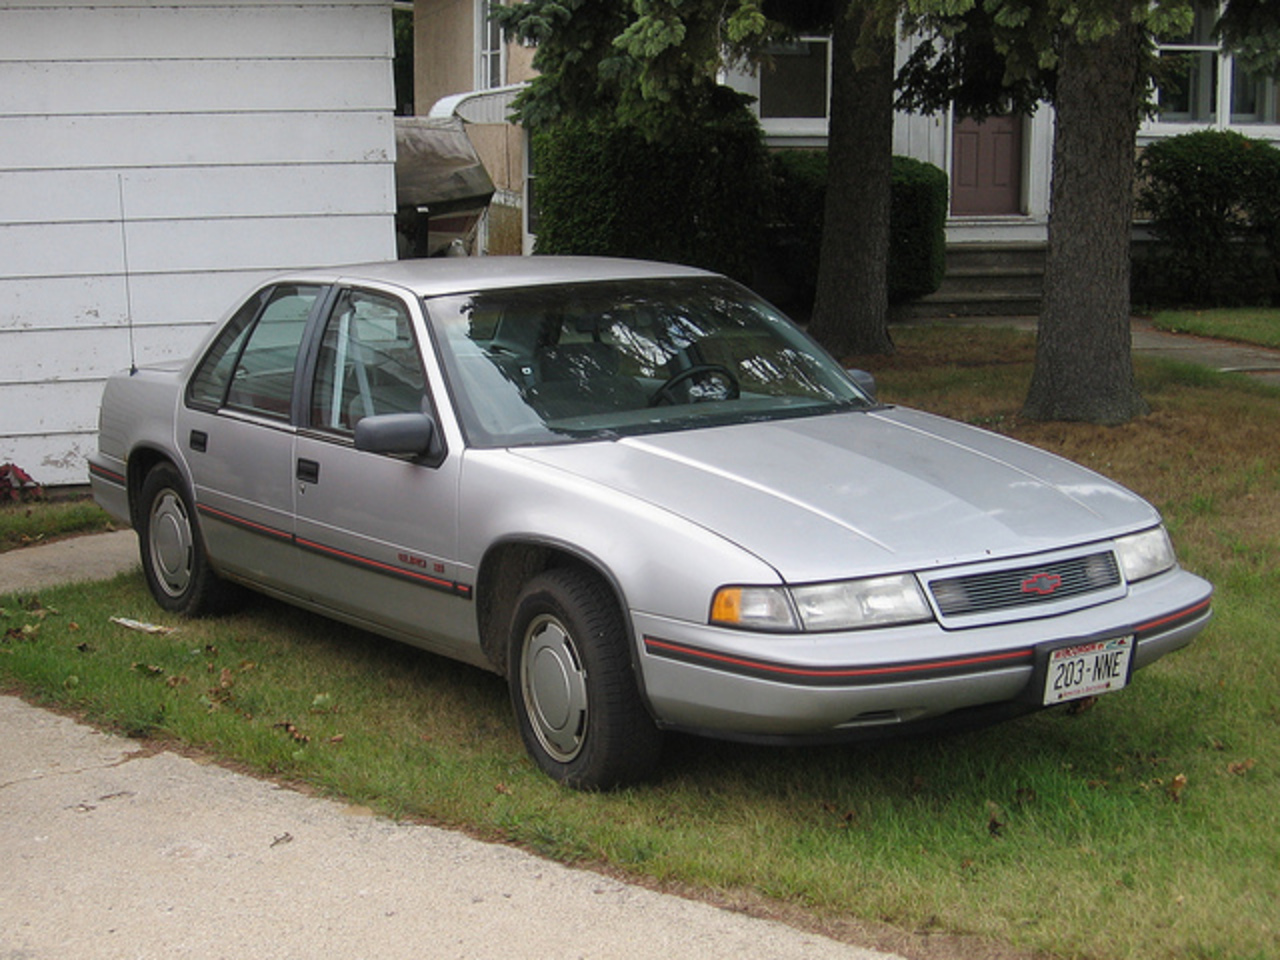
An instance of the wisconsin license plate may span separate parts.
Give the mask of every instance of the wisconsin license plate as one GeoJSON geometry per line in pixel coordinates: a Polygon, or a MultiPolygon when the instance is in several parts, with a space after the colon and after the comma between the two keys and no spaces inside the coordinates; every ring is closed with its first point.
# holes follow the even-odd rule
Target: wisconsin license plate
{"type": "Polygon", "coordinates": [[[1134,644],[1133,636],[1086,642],[1050,650],[1043,699],[1045,706],[1112,692],[1122,688],[1127,684],[1134,644]]]}

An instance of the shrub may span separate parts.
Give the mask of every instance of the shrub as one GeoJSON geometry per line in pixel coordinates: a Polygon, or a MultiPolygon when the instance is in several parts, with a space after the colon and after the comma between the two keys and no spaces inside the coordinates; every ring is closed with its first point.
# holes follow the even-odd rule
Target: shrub
{"type": "Polygon", "coordinates": [[[890,225],[889,278],[889,294],[891,302],[899,302],[924,296],[937,290],[945,274],[946,237],[945,226],[948,208],[948,181],[945,172],[936,166],[909,157],[895,156],[893,160],[890,225]]]}
{"type": "Polygon", "coordinates": [[[533,136],[538,252],[638,257],[702,266],[748,282],[763,238],[764,210],[768,187],[767,156],[758,122],[737,96],[718,102],[703,122],[688,122],[666,132],[655,142],[608,116],[589,120],[565,119],[533,136]]]}
{"type": "MultiPolygon", "coordinates": [[[[890,302],[899,303],[929,294],[940,286],[945,270],[945,228],[948,188],[947,175],[938,167],[908,157],[894,156],[892,170],[888,280],[890,302]]],[[[796,301],[811,306],[816,285],[827,176],[827,155],[825,151],[783,151],[773,156],[775,227],[771,240],[775,259],[789,286],[796,290],[796,301]]]]}
{"type": "Polygon", "coordinates": [[[1257,247],[1260,240],[1274,260],[1280,240],[1280,153],[1268,144],[1231,131],[1198,131],[1158,141],[1145,149],[1139,159],[1139,210],[1150,217],[1151,232],[1162,243],[1156,255],[1166,288],[1165,297],[1188,305],[1229,304],[1259,298],[1260,292],[1271,286],[1270,270],[1257,247]]]}
{"type": "Polygon", "coordinates": [[[23,469],[12,463],[6,463],[0,466],[0,501],[7,500],[16,501],[39,500],[44,498],[44,491],[42,486],[30,477],[23,469]]]}
{"type": "Polygon", "coordinates": [[[1263,143],[1262,147],[1251,154],[1250,174],[1246,182],[1245,206],[1248,210],[1251,235],[1261,242],[1266,252],[1268,275],[1273,303],[1280,295],[1280,150],[1263,143]]]}
{"type": "Polygon", "coordinates": [[[773,197],[774,208],[769,239],[770,259],[784,287],[791,291],[778,297],[785,305],[804,315],[811,310],[816,289],[827,176],[827,156],[825,151],[782,151],[772,155],[773,197]]]}

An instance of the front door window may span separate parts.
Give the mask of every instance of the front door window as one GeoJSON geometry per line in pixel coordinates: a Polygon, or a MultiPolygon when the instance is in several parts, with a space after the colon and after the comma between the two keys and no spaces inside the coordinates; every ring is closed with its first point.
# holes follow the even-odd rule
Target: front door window
{"type": "Polygon", "coordinates": [[[379,414],[422,412],[426,385],[408,313],[401,300],[373,292],[347,290],[342,294],[329,319],[320,346],[311,405],[311,426],[351,435],[358,419],[379,414]]]}

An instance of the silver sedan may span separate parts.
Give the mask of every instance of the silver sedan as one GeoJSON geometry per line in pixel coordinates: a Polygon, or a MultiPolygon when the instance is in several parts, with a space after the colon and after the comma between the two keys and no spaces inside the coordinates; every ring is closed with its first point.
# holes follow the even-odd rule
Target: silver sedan
{"type": "Polygon", "coordinates": [[[982,722],[1122,689],[1136,669],[1187,643],[1209,622],[1212,587],[1179,567],[1157,511],[1131,492],[1070,462],[972,427],[877,401],[869,376],[848,373],[769,305],[722,277],[685,267],[601,259],[488,258],[397,262],[292,274],[271,280],[234,308],[188,363],[119,373],[106,384],[90,476],[98,502],[138,530],[146,580],[162,608],[191,616],[225,608],[241,585],[506,676],[525,745],[541,769],[572,787],[605,789],[652,773],[667,729],[759,742],[823,742],[982,722]]]}

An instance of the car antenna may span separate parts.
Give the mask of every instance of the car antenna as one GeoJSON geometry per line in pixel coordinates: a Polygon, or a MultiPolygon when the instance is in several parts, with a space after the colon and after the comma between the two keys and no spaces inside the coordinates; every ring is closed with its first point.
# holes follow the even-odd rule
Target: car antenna
{"type": "Polygon", "coordinates": [[[130,361],[130,376],[137,374],[136,355],[134,336],[131,291],[131,278],[129,261],[124,194],[123,175],[117,173],[122,254],[123,258],[124,282],[126,302],[126,315],[130,361]]]}

